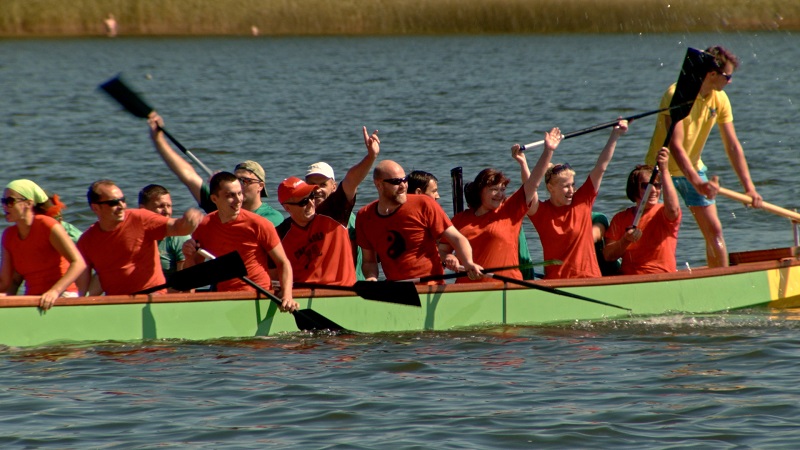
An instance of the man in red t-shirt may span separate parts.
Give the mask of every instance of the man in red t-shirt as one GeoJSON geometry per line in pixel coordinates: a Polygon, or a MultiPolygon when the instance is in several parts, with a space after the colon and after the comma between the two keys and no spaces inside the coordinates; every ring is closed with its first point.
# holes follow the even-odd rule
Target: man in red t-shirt
{"type": "MultiPolygon", "coordinates": [[[[218,209],[206,216],[183,247],[187,268],[204,260],[196,249],[202,248],[208,250],[212,255],[220,256],[237,250],[247,269],[248,278],[267,289],[271,286],[271,278],[267,268],[269,257],[275,262],[281,287],[282,304],[279,308],[283,311],[296,311],[299,305],[292,298],[292,270],[274,226],[266,218],[242,208],[243,196],[242,185],[235,174],[228,172],[219,172],[210,179],[210,198],[218,209]]],[[[218,283],[217,291],[254,291],[253,287],[238,278],[218,283]]]]}
{"type": "Polygon", "coordinates": [[[351,286],[356,282],[356,276],[351,243],[348,232],[344,225],[325,215],[317,214],[314,198],[318,188],[295,177],[291,177],[284,180],[278,187],[278,199],[290,216],[277,229],[287,257],[291,263],[294,282],[320,283],[332,285],[351,286]]]}
{"type": "Polygon", "coordinates": [[[379,199],[358,210],[356,222],[357,244],[362,248],[363,254],[362,270],[367,280],[377,280],[379,260],[387,280],[402,280],[444,273],[437,246],[437,240],[444,239],[455,249],[456,255],[472,278],[480,277],[482,268],[473,262],[471,246],[466,238],[458,232],[437,202],[428,196],[418,195],[407,196],[407,180],[403,168],[394,161],[386,160],[379,163],[373,171],[373,180],[379,195],[379,199]]]}
{"type": "Polygon", "coordinates": [[[81,297],[87,293],[98,296],[102,291],[109,295],[128,294],[166,283],[162,272],[157,242],[168,236],[177,236],[190,234],[202,219],[202,212],[194,208],[188,209],[180,219],[168,218],[144,209],[126,209],[126,200],[120,188],[112,180],[100,180],[90,186],[87,196],[90,207],[99,219],[80,238],[77,245],[87,264],[87,268],[77,282],[81,297]],[[100,284],[91,283],[91,269],[96,272],[100,284]]]}

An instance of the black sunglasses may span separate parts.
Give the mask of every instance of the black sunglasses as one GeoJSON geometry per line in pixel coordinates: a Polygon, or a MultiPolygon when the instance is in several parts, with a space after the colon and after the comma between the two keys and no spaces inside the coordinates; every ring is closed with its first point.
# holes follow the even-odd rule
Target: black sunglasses
{"type": "Polygon", "coordinates": [[[721,71],[717,71],[718,74],[723,77],[728,81],[730,81],[731,80],[733,75],[731,74],[727,74],[721,71]]]}
{"type": "Polygon", "coordinates": [[[2,205],[10,206],[14,206],[17,202],[24,201],[28,200],[24,198],[19,198],[8,196],[10,197],[6,197],[0,198],[0,202],[2,202],[2,205]]]}
{"type": "Polygon", "coordinates": [[[408,177],[404,177],[400,178],[395,178],[383,179],[382,181],[395,186],[399,185],[406,182],[408,177]]]}
{"type": "MultiPolygon", "coordinates": [[[[640,184],[640,188],[644,190],[644,188],[645,190],[650,183],[646,182],[641,182],[640,184]]],[[[663,183],[657,182],[653,183],[652,183],[654,188],[659,189],[661,188],[662,184],[663,183]]]]}
{"type": "Polygon", "coordinates": [[[121,204],[126,203],[126,198],[124,197],[120,197],[122,198],[118,198],[104,201],[98,201],[94,202],[95,204],[102,205],[106,205],[110,207],[115,207],[120,205],[121,204]]]}
{"type": "Polygon", "coordinates": [[[261,181],[262,180],[252,178],[244,177],[239,177],[238,180],[245,186],[255,183],[257,183],[261,181]]]}
{"type": "Polygon", "coordinates": [[[315,197],[313,193],[312,195],[301,200],[297,202],[285,202],[282,204],[303,207],[307,206],[315,197]]]}

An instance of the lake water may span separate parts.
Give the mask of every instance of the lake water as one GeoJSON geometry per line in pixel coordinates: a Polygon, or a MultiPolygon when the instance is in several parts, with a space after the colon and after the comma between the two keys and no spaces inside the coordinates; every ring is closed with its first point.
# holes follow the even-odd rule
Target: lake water
{"type": "MultiPolygon", "coordinates": [[[[798,315],[759,310],[741,314],[430,333],[364,336],[287,336],[267,339],[189,343],[98,344],[0,352],[0,443],[17,447],[118,448],[167,446],[214,448],[435,448],[626,447],[787,448],[798,440],[797,371],[798,315]]],[[[211,168],[230,170],[242,159],[256,159],[265,166],[273,207],[277,183],[287,175],[303,175],[306,165],[322,159],[332,164],[339,177],[365,153],[359,127],[381,130],[381,157],[399,161],[407,170],[424,169],[439,176],[443,207],[451,212],[449,170],[462,165],[466,180],[488,165],[505,170],[518,188],[520,176],[508,150],[513,142],[532,143],[554,124],[566,132],[657,108],[663,89],[676,80],[686,48],[723,44],[739,55],[743,63],[727,90],[756,185],[766,201],[788,208],[797,208],[797,121],[800,98],[800,37],[790,33],[744,34],[331,38],[284,38],[0,40],[0,74],[3,183],[24,176],[59,194],[69,206],[65,218],[83,229],[95,220],[85,202],[85,189],[94,179],[113,178],[131,199],[144,184],[159,183],[172,189],[177,212],[191,205],[189,194],[165,167],[152,148],[145,123],[123,112],[96,89],[99,84],[120,71],[164,117],[169,130],[211,168]]],[[[718,203],[729,249],[738,251],[791,245],[792,231],[787,220],[722,199],[718,203]]],[[[628,205],[623,188],[628,171],[643,159],[653,126],[652,117],[635,122],[620,142],[595,207],[610,215],[628,205]]],[[[562,142],[554,160],[570,162],[583,180],[607,138],[607,130],[562,142]]],[[[686,209],[677,252],[679,266],[705,264],[702,238],[686,209]]],[[[725,187],[742,191],[714,132],[703,158],[725,187]]],[[[534,259],[542,256],[537,236],[528,222],[525,226],[534,259]]],[[[376,198],[373,186],[363,183],[358,206],[376,198]]]]}

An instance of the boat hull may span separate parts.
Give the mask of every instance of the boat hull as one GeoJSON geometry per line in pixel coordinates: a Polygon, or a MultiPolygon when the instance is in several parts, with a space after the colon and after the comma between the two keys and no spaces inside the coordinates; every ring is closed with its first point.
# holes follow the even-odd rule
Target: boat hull
{"type": "MultiPolygon", "coordinates": [[[[485,283],[469,285],[419,286],[422,307],[393,304],[368,300],[339,291],[297,290],[294,295],[302,308],[310,308],[351,331],[365,333],[440,330],[503,324],[514,325],[531,325],[596,320],[608,320],[678,313],[703,314],[763,306],[785,308],[800,306],[800,261],[795,257],[741,264],[725,269],[706,269],[648,276],[626,276],[579,280],[538,281],[536,283],[632,309],[628,311],[529,288],[485,283]]],[[[11,346],[32,346],[70,342],[99,341],[134,341],[156,339],[200,340],[265,336],[299,331],[291,314],[278,312],[275,304],[267,299],[254,299],[255,293],[199,293],[149,296],[116,296],[61,299],[57,306],[47,311],[39,311],[35,297],[7,297],[0,302],[0,344],[11,346]]]]}

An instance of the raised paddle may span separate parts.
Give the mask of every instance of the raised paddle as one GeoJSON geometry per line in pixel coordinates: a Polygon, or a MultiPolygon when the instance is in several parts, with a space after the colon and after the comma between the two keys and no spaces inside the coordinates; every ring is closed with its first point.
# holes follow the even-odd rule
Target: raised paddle
{"type": "MultiPolygon", "coordinates": [[[[309,309],[305,309],[292,312],[298,329],[305,331],[320,331],[324,330],[335,331],[344,331],[344,328],[313,310],[309,309]]],[[[246,276],[239,276],[240,279],[255,289],[260,293],[278,305],[282,305],[282,300],[246,276]]],[[[216,259],[214,255],[204,249],[199,249],[198,252],[206,258],[212,260],[216,259]]]]}
{"type": "MultiPolygon", "coordinates": [[[[155,110],[150,106],[137,94],[124,83],[120,75],[117,76],[103,83],[99,87],[118,102],[125,109],[136,117],[146,118],[155,110]]],[[[159,128],[182,152],[206,172],[209,177],[213,175],[212,171],[195,156],[191,151],[186,148],[164,128],[159,126],[159,128]]]]}
{"type": "Polygon", "coordinates": [[[421,302],[415,284],[411,282],[393,282],[389,288],[381,282],[365,281],[357,281],[354,285],[350,286],[331,285],[327,284],[299,282],[294,283],[294,287],[317,289],[325,289],[354,292],[363,299],[421,307],[421,302]]]}
{"type": "MultiPolygon", "coordinates": [[[[762,202],[761,209],[776,215],[781,216],[796,222],[800,222],[800,215],[796,212],[766,202],[762,202]]],[[[743,203],[748,206],[752,204],[753,200],[750,196],[730,190],[720,186],[718,194],[743,203]]]]}
{"type": "Polygon", "coordinates": [[[486,272],[484,275],[506,282],[554,294],[564,296],[594,303],[611,307],[628,311],[632,311],[631,309],[587,297],[581,295],[575,294],[551,287],[538,285],[534,283],[523,280],[520,280],[492,273],[486,272]]]}
{"type": "Polygon", "coordinates": [[[231,279],[244,276],[247,274],[246,268],[238,252],[234,251],[215,259],[175,272],[169,276],[166,283],[164,284],[136,292],[132,295],[148,294],[167,288],[172,288],[179,291],[185,291],[231,279]]]}
{"type": "Polygon", "coordinates": [[[459,166],[451,169],[452,197],[454,215],[464,211],[464,196],[463,173],[462,167],[459,166]]]}
{"type": "MultiPolygon", "coordinates": [[[[664,142],[663,147],[669,146],[676,123],[682,120],[689,115],[706,75],[710,68],[714,67],[714,57],[708,53],[688,47],[670,106],[670,122],[664,142]]],[[[645,201],[649,196],[659,172],[657,163],[653,169],[652,173],[638,208],[632,226],[637,227],[643,213],[645,201]]]]}
{"type": "MultiPolygon", "coordinates": [[[[686,105],[690,104],[689,101],[684,104],[671,105],[670,107],[660,109],[638,114],[613,121],[600,124],[576,131],[564,134],[562,139],[566,139],[579,136],[615,126],[621,120],[626,120],[629,122],[655,114],[670,110],[684,107],[686,105]]],[[[520,151],[524,151],[544,144],[545,140],[541,140],[526,145],[520,146],[520,151]]],[[[690,102],[694,102],[693,98],[690,102]]]]}

